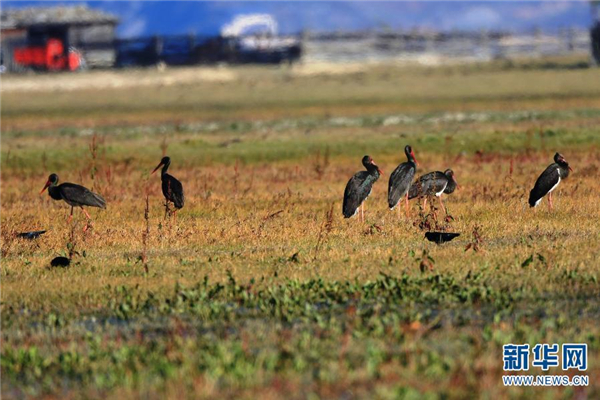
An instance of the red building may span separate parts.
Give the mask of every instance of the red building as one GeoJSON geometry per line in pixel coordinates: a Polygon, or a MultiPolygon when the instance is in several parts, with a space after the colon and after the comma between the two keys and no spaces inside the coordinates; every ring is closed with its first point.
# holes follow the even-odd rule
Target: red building
{"type": "Polygon", "coordinates": [[[30,70],[73,70],[82,65],[93,67],[109,67],[113,65],[116,57],[114,46],[115,28],[119,21],[116,16],[84,6],[60,6],[56,7],[37,7],[3,10],[0,16],[2,63],[7,71],[30,70]]]}

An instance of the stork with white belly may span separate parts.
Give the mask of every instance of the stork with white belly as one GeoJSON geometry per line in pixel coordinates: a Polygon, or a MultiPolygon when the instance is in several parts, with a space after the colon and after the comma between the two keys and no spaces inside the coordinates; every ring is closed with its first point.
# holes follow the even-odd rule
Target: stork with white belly
{"type": "Polygon", "coordinates": [[[568,163],[562,155],[557,152],[554,157],[554,163],[550,164],[542,174],[538,178],[533,188],[530,193],[529,202],[530,207],[536,207],[541,201],[544,196],[548,195],[548,201],[549,209],[553,210],[552,193],[558,186],[563,179],[567,178],[572,170],[568,163]]]}

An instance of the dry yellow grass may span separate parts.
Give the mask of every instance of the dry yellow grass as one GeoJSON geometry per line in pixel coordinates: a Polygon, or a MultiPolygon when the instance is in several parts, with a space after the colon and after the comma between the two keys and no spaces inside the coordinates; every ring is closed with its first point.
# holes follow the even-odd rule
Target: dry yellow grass
{"type": "MultiPolygon", "coordinates": [[[[366,204],[367,220],[363,225],[356,219],[344,220],[341,214],[341,199],[346,181],[360,166],[359,159],[334,158],[319,181],[312,166],[305,162],[229,166],[182,167],[174,155],[171,170],[184,184],[187,204],[175,220],[165,219],[159,176],[147,177],[154,165],[134,157],[129,166],[114,164],[100,167],[94,189],[105,196],[109,205],[106,211],[92,210],[93,229],[81,233],[85,216],[76,209],[77,249],[86,251],[86,258],[76,257],[79,265],[60,275],[45,269],[53,255],[65,249],[71,231],[66,221],[70,207],[38,193],[45,181],[46,175],[38,174],[26,179],[15,174],[3,178],[3,204],[4,300],[9,301],[34,296],[59,299],[108,284],[139,283],[153,287],[172,284],[174,278],[182,282],[194,282],[206,275],[222,278],[226,269],[246,278],[270,275],[276,270],[285,277],[305,279],[319,277],[330,279],[338,277],[368,279],[381,271],[389,272],[417,268],[407,252],[427,249],[436,261],[435,268],[441,272],[501,266],[510,276],[530,254],[542,253],[549,264],[545,268],[573,269],[579,267],[596,274],[600,252],[597,224],[600,212],[596,202],[595,182],[600,178],[598,153],[580,151],[566,152],[576,172],[558,188],[556,195],[556,211],[548,212],[545,201],[534,211],[527,206],[526,198],[537,176],[551,161],[552,152],[514,157],[514,173],[509,176],[510,158],[494,156],[479,163],[474,155],[453,158],[416,149],[421,165],[419,173],[453,167],[462,188],[445,199],[450,212],[455,218],[450,230],[463,233],[459,239],[445,246],[436,246],[423,240],[423,232],[414,226],[419,218],[417,204],[413,201],[411,218],[388,211],[386,206],[387,174],[379,180],[366,204]],[[144,192],[150,195],[149,276],[142,276],[143,268],[135,261],[142,250],[142,233],[144,229],[144,192]],[[334,204],[334,227],[316,261],[312,261],[316,241],[327,209],[334,204]],[[485,243],[480,254],[464,253],[474,226],[480,226],[485,243]],[[47,228],[49,233],[34,242],[8,239],[11,233],[47,228]],[[300,265],[286,265],[278,260],[290,258],[296,251],[305,262],[300,265]],[[105,178],[110,166],[111,182],[105,178]],[[390,257],[396,261],[388,265],[390,257]]],[[[92,186],[89,175],[66,170],[56,171],[63,180],[92,186]]],[[[386,173],[394,169],[399,156],[375,158],[386,173]]]]}

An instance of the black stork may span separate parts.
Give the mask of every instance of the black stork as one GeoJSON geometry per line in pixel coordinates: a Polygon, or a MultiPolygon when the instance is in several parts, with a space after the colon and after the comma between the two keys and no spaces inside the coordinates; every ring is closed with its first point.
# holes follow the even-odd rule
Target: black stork
{"type": "Polygon", "coordinates": [[[41,191],[40,194],[44,192],[47,188],[51,198],[55,200],[64,200],[67,204],[71,206],[71,212],[69,218],[69,222],[73,215],[73,207],[80,207],[90,221],[92,219],[83,206],[99,207],[103,209],[106,208],[106,202],[103,197],[80,185],[66,182],[59,185],[58,186],[59,176],[53,173],[49,177],[44,187],[41,191]]]}
{"type": "Polygon", "coordinates": [[[454,172],[450,169],[448,169],[443,172],[437,171],[431,172],[420,177],[411,186],[408,193],[408,199],[412,199],[418,197],[424,197],[423,208],[424,210],[428,195],[434,195],[438,197],[441,206],[445,214],[447,214],[447,212],[441,197],[443,193],[449,194],[453,193],[455,189],[460,187],[455,179],[454,172]]]}
{"type": "Polygon", "coordinates": [[[361,208],[361,221],[364,221],[364,201],[367,199],[371,192],[373,184],[376,182],[383,173],[373,161],[372,157],[365,155],[362,160],[362,163],[366,170],[357,172],[347,183],[344,194],[343,207],[343,214],[345,218],[349,218],[357,214],[360,206],[361,208]]]}
{"type": "Polygon", "coordinates": [[[541,201],[544,196],[548,195],[549,210],[553,210],[552,197],[552,191],[558,186],[562,179],[567,178],[572,170],[568,163],[562,155],[557,152],[554,156],[554,163],[550,164],[538,178],[533,188],[530,193],[529,202],[530,207],[536,207],[541,201]]]}
{"type": "Polygon", "coordinates": [[[166,209],[168,212],[168,203],[172,202],[177,210],[184,207],[184,195],[182,183],[167,172],[171,162],[170,157],[166,156],[161,159],[159,164],[152,172],[153,175],[162,165],[161,175],[162,187],[162,191],[166,201],[166,209]]]}
{"type": "MultiPolygon", "coordinates": [[[[388,188],[388,204],[391,211],[399,204],[400,200],[405,197],[406,211],[408,216],[408,192],[414,178],[416,172],[416,168],[418,164],[411,146],[407,145],[404,149],[408,162],[399,164],[390,176],[388,188]]],[[[400,214],[400,208],[398,208],[398,214],[400,214]]]]}

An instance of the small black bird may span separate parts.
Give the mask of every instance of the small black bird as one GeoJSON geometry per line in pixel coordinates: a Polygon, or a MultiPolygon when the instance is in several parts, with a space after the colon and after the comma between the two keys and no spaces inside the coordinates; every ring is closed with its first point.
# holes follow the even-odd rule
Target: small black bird
{"type": "Polygon", "coordinates": [[[103,209],[106,208],[106,203],[103,197],[80,185],[66,182],[58,185],[59,177],[53,173],[49,177],[44,187],[39,194],[43,193],[48,187],[48,192],[51,198],[55,200],[63,200],[71,206],[71,212],[69,218],[69,222],[73,215],[73,207],[80,207],[88,219],[92,219],[83,206],[99,207],[103,209]]]}
{"type": "Polygon", "coordinates": [[[529,202],[530,207],[536,207],[544,196],[548,194],[548,203],[551,210],[553,209],[552,198],[552,191],[558,186],[562,179],[567,178],[572,170],[568,163],[562,155],[557,152],[554,156],[554,163],[550,164],[539,177],[530,193],[529,202]]]}
{"type": "Polygon", "coordinates": [[[373,184],[376,182],[383,173],[373,161],[372,157],[365,155],[362,160],[362,163],[366,169],[366,171],[357,172],[347,183],[344,194],[343,207],[343,214],[345,218],[349,218],[357,214],[359,208],[362,204],[361,213],[361,220],[364,221],[364,201],[367,199],[371,192],[373,184]]]}
{"type": "Polygon", "coordinates": [[[34,231],[18,233],[17,236],[18,237],[31,240],[39,238],[42,234],[46,233],[46,230],[42,230],[38,231],[34,231]]]}
{"type": "MultiPolygon", "coordinates": [[[[416,172],[416,168],[418,164],[411,146],[407,145],[404,149],[408,162],[399,164],[390,176],[388,188],[388,203],[390,210],[393,210],[399,203],[403,196],[405,197],[406,203],[406,211],[408,215],[408,192],[416,172]]],[[[400,214],[400,208],[398,208],[398,214],[400,214]]]]}
{"type": "Polygon", "coordinates": [[[153,175],[162,165],[161,175],[162,187],[162,191],[168,206],[168,202],[172,202],[176,209],[181,209],[184,205],[184,195],[182,183],[167,172],[171,162],[170,157],[163,157],[157,167],[152,172],[153,175]]]}
{"type": "Polygon", "coordinates": [[[443,172],[443,173],[439,171],[431,172],[420,177],[411,186],[408,193],[408,199],[412,199],[418,197],[424,197],[423,208],[425,208],[427,196],[434,195],[438,197],[441,207],[447,215],[447,212],[441,197],[443,193],[449,194],[453,193],[456,188],[460,188],[454,177],[454,173],[450,168],[443,172]]]}
{"type": "Polygon", "coordinates": [[[461,235],[459,234],[461,233],[439,232],[426,232],[424,237],[428,240],[437,244],[441,244],[447,242],[448,242],[461,235]]]}
{"type": "Polygon", "coordinates": [[[61,256],[58,256],[51,260],[51,266],[54,267],[61,267],[65,268],[69,266],[71,261],[70,258],[65,257],[61,256]]]}

